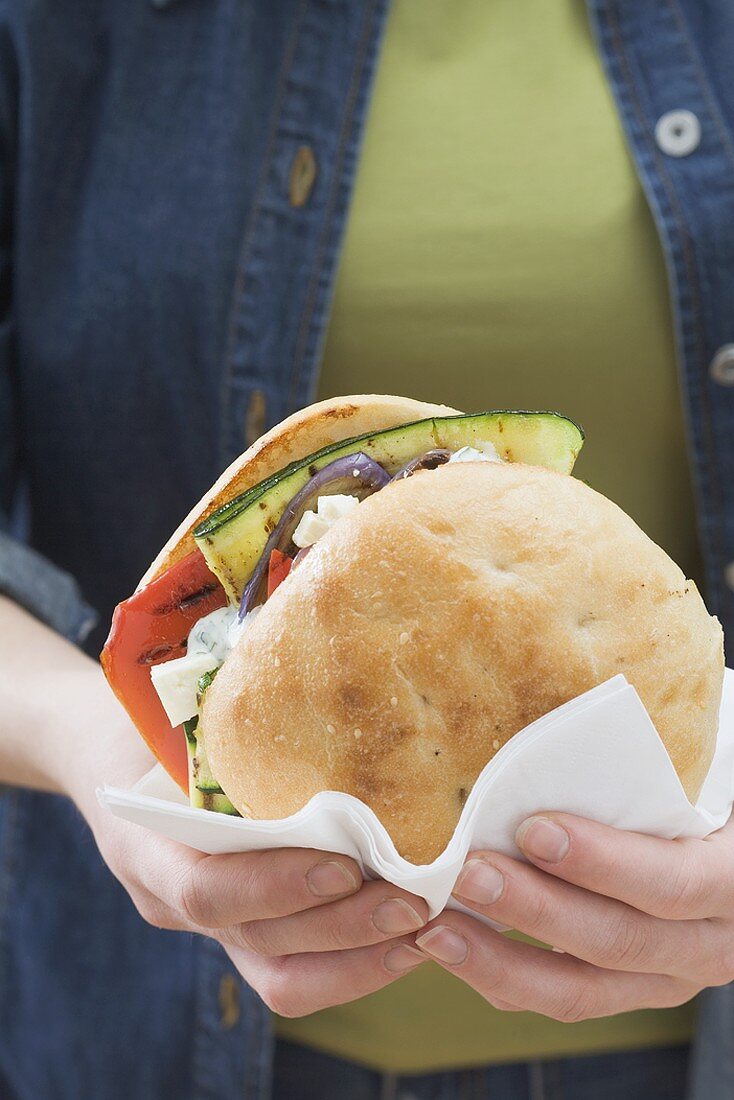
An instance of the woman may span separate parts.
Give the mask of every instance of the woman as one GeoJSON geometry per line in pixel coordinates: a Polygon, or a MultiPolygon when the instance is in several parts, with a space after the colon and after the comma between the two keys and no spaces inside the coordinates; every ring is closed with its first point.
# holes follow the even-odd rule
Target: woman
{"type": "Polygon", "coordinates": [[[733,1070],[734,840],[731,824],[708,842],[661,842],[542,812],[520,831],[530,866],[475,852],[456,889],[468,907],[560,949],[553,954],[455,912],[428,923],[424,903],[378,882],[365,884],[347,858],[304,851],[207,858],[113,820],[95,804],[100,782],[132,783],[151,760],[103,683],[96,663],[61,636],[98,653],[114,602],[131,589],[162,541],[223,466],[266,426],[318,393],[395,391],[465,407],[556,407],[586,424],[589,442],[578,472],[628,510],[704,587],[726,630],[734,618],[734,354],[733,99],[725,67],[734,47],[734,14],[727,3],[601,1],[471,3],[357,2],[157,0],[149,5],[5,3],[0,9],[3,232],[2,447],[3,732],[0,741],[0,830],[1,1096],[25,1098],[418,1096],[684,1097],[696,993],[703,987],[691,1095],[730,1096],[733,1070]],[[267,1012],[253,990],[278,1014],[274,1047],[267,1012]],[[685,448],[697,496],[698,538],[685,448]]]}

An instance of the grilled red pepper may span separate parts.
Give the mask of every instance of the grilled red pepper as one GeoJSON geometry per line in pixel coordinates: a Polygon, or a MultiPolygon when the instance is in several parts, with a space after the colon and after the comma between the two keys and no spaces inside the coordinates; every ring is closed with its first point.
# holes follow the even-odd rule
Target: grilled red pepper
{"type": "Polygon", "coordinates": [[[268,574],[267,597],[269,598],[277,588],[288,575],[293,564],[293,558],[283,553],[277,549],[273,549],[270,556],[268,568],[268,574]]]}
{"type": "Polygon", "coordinates": [[[117,606],[108,638],[101,656],[101,663],[110,684],[153,753],[183,790],[188,792],[188,771],[186,745],[182,726],[172,728],[151,680],[150,666],[185,655],[189,631],[200,618],[228,602],[224,589],[209,569],[200,551],[196,550],[117,606]]]}

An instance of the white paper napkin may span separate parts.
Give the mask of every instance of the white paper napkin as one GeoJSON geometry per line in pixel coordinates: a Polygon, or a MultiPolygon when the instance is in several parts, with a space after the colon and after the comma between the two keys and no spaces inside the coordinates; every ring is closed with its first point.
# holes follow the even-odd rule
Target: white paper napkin
{"type": "Polygon", "coordinates": [[[460,907],[449,896],[467,854],[472,849],[486,848],[519,857],[514,841],[515,829],[525,817],[542,810],[563,811],[585,816],[613,826],[669,838],[680,836],[703,837],[726,823],[734,800],[734,671],[726,669],[716,754],[696,807],[689,803],[658,733],[633,687],[620,674],[551,712],[516,734],[485,767],[469,796],[453,836],[445,851],[430,865],[416,866],[402,859],[374,813],[355,797],[337,792],[321,792],[292,817],[275,821],[251,821],[190,807],[185,796],[159,764],[129,791],[107,787],[97,793],[101,803],[117,816],[147,827],[208,854],[303,846],[346,854],[356,859],[369,877],[380,877],[427,899],[432,918],[445,907],[460,907]]]}

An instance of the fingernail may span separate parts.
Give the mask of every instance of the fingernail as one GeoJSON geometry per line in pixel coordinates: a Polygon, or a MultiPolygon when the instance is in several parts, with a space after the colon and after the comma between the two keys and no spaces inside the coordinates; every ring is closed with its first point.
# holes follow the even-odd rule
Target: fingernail
{"type": "Polygon", "coordinates": [[[313,866],[306,874],[306,881],[311,892],[318,897],[329,897],[341,895],[355,891],[359,885],[351,871],[344,865],[336,861],[324,860],[313,866]]]}
{"type": "Polygon", "coordinates": [[[427,954],[441,962],[451,965],[459,965],[464,961],[468,953],[468,944],[465,938],[447,926],[437,926],[422,936],[416,939],[416,945],[427,954]]]}
{"type": "Polygon", "coordinates": [[[479,905],[491,905],[499,900],[504,890],[504,877],[496,867],[484,859],[478,858],[471,858],[465,865],[458,879],[453,891],[454,895],[479,905]]]}
{"type": "Polygon", "coordinates": [[[552,820],[542,817],[530,817],[521,824],[516,833],[516,843],[527,855],[544,862],[555,863],[559,862],[567,855],[570,845],[570,839],[566,830],[552,820]]]}
{"type": "Polygon", "coordinates": [[[390,935],[397,935],[417,930],[426,923],[411,905],[402,899],[396,898],[386,900],[379,904],[372,913],[372,920],[377,930],[390,935]]]}
{"type": "Polygon", "coordinates": [[[417,966],[427,961],[425,957],[421,952],[410,946],[405,944],[398,944],[390,949],[386,954],[383,961],[385,968],[392,973],[402,973],[413,969],[417,966]]]}

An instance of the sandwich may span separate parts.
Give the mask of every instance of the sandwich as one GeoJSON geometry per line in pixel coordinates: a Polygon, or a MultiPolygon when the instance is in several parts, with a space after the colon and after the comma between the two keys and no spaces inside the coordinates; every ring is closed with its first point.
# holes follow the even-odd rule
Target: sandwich
{"type": "Polygon", "coordinates": [[[347,792],[372,807],[405,860],[430,864],[447,845],[478,774],[514,735],[537,718],[619,672],[636,688],[671,758],[688,798],[695,802],[714,754],[723,677],[723,633],[690,579],[620,508],[571,473],[584,439],[580,427],[558,413],[502,410],[471,414],[401,398],[372,395],[322,401],[284,420],[235,461],[180,525],[129,598],[118,606],[101,660],[108,680],[156,757],[200,809],[258,819],[286,818],[324,789],[347,792]]]}

